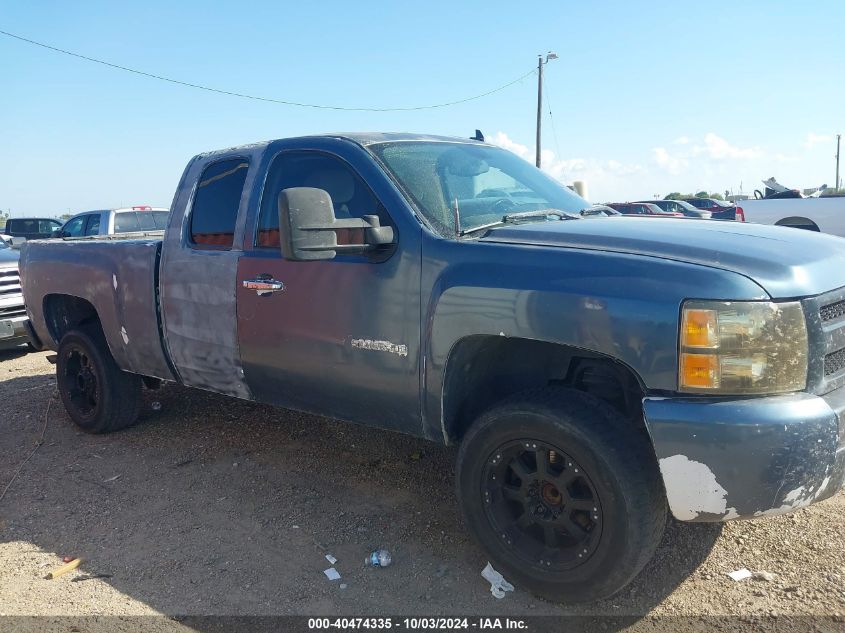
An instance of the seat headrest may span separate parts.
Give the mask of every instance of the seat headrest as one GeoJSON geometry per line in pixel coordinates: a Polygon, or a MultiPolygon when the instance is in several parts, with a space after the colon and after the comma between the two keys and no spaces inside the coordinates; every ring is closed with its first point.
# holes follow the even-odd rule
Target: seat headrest
{"type": "Polygon", "coordinates": [[[347,170],[341,169],[327,169],[311,174],[306,180],[306,186],[322,189],[328,192],[333,202],[336,207],[340,205],[348,203],[355,196],[355,181],[353,177],[347,170]]]}

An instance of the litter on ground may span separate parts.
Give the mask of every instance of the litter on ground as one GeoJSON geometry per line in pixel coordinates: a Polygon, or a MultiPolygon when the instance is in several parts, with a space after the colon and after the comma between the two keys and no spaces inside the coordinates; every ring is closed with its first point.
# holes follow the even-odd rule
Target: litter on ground
{"type": "Polygon", "coordinates": [[[736,570],[727,574],[731,579],[737,582],[753,577],[753,573],[749,570],[745,568],[741,568],[743,569],[736,570]]]}
{"type": "Polygon", "coordinates": [[[514,586],[505,580],[501,574],[493,568],[489,561],[481,573],[482,577],[486,579],[491,585],[490,590],[493,596],[498,599],[503,599],[506,591],[514,591],[514,586]]]}

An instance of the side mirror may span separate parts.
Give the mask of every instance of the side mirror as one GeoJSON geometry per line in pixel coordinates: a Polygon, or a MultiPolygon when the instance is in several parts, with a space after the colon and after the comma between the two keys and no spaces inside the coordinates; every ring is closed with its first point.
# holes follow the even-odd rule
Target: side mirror
{"type": "Polygon", "coordinates": [[[325,190],[305,187],[283,189],[278,196],[278,209],[281,250],[284,257],[289,260],[300,261],[326,260],[334,258],[338,252],[355,253],[369,252],[381,246],[394,244],[394,232],[391,226],[382,227],[377,215],[366,215],[361,218],[338,220],[335,216],[331,197],[325,190]],[[338,244],[335,231],[342,229],[362,229],[364,234],[363,244],[338,244]]]}
{"type": "Polygon", "coordinates": [[[62,230],[60,229],[55,229],[51,231],[50,238],[58,238],[62,237],[62,230]]]}

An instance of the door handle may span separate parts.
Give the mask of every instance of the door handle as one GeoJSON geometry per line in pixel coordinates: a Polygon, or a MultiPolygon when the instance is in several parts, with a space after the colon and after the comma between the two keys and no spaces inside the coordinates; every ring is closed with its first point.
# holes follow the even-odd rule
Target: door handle
{"type": "Polygon", "coordinates": [[[244,288],[257,291],[255,292],[260,296],[266,296],[276,292],[284,291],[285,287],[284,283],[276,280],[268,275],[260,275],[258,278],[254,279],[243,280],[242,284],[244,288]]]}

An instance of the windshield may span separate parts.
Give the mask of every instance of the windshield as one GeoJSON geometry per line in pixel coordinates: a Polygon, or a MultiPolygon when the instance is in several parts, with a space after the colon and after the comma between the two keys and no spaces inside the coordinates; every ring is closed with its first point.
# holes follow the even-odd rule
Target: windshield
{"type": "MultiPolygon", "coordinates": [[[[5,241],[1,236],[0,238],[0,250],[9,248],[9,247],[5,241]]],[[[0,230],[1,233],[3,231],[1,230],[0,230]]]]}
{"type": "Polygon", "coordinates": [[[728,201],[716,200],[714,199],[715,204],[721,207],[731,207],[735,206],[734,203],[728,201]]]}
{"type": "MultiPolygon", "coordinates": [[[[454,142],[410,141],[375,144],[368,147],[392,174],[433,228],[445,236],[452,236],[485,225],[503,221],[504,216],[513,216],[527,212],[544,210],[577,213],[590,206],[588,202],[532,165],[503,149],[485,145],[454,142]]],[[[559,220],[559,216],[538,214],[523,218],[513,218],[523,221],[559,220]]]]}
{"type": "Polygon", "coordinates": [[[697,214],[701,211],[689,203],[684,201],[675,201],[675,203],[683,209],[689,211],[691,211],[697,214]]]}

